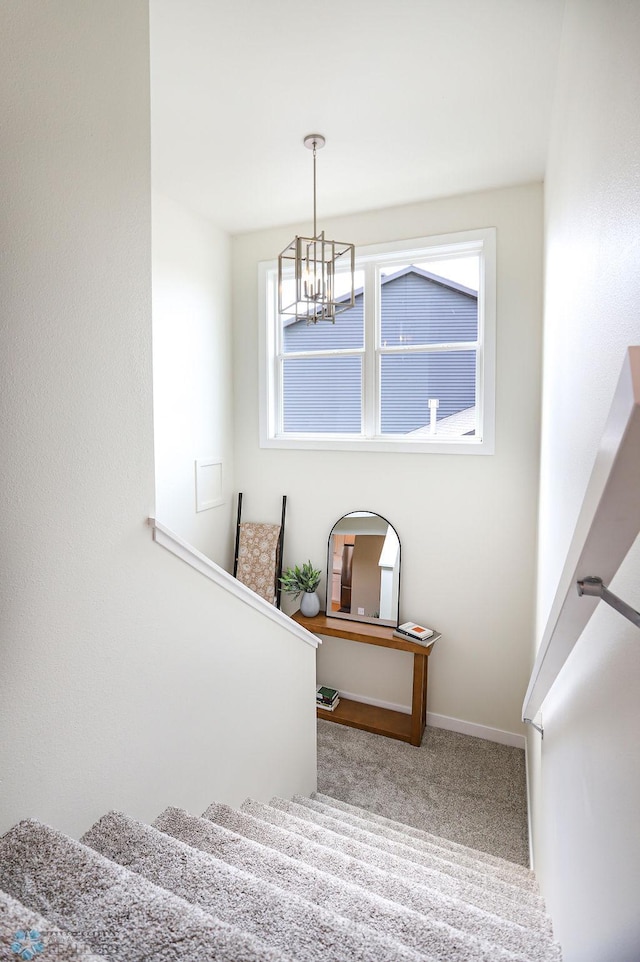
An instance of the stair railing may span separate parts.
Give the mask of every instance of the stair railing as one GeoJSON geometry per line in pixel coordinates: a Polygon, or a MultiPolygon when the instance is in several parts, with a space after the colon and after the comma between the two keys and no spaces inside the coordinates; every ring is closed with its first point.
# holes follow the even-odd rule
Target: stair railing
{"type": "Polygon", "coordinates": [[[522,718],[543,734],[543,727],[534,722],[548,693],[591,617],[599,600],[610,604],[640,627],[640,615],[606,588],[625,558],[640,531],[640,345],[628,349],[576,526],[533,669],[523,705],[522,718]]]}

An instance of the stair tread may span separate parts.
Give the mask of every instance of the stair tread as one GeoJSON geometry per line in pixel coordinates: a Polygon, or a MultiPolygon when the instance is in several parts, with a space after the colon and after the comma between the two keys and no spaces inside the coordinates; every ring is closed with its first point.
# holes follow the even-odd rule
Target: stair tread
{"type": "Polygon", "coordinates": [[[126,815],[112,812],[104,816],[83,836],[82,841],[109,858],[215,916],[263,939],[266,943],[301,962],[377,962],[382,958],[392,958],[401,962],[419,962],[425,958],[388,936],[377,933],[369,926],[349,920],[296,894],[284,892],[272,882],[259,879],[252,873],[229,864],[126,815]]]}
{"type": "MultiPolygon", "coordinates": [[[[236,810],[226,805],[212,805],[205,811],[205,817],[245,837],[281,852],[314,868],[321,866],[323,872],[355,885],[422,916],[424,924],[438,930],[439,919],[425,916],[425,910],[437,905],[441,892],[398,876],[388,875],[384,869],[349,855],[335,847],[328,847],[244,810],[236,810]]],[[[533,929],[521,926],[531,941],[528,959],[558,959],[557,948],[552,940],[548,920],[544,919],[539,928],[533,929]]],[[[476,957],[458,930],[446,925],[446,940],[442,935],[440,943],[450,945],[440,957],[446,960],[459,957],[460,946],[467,945],[467,954],[461,957],[472,959],[476,957]]],[[[498,958],[499,948],[490,958],[498,958]]]]}
{"type": "Polygon", "coordinates": [[[325,828],[264,804],[249,800],[243,804],[242,809],[284,828],[331,848],[339,847],[346,854],[375,866],[391,875],[441,891],[516,922],[534,928],[545,925],[545,915],[542,911],[501,896],[487,888],[474,885],[467,881],[409,861],[379,850],[356,840],[339,835],[325,828]]]}
{"type": "Polygon", "coordinates": [[[291,800],[299,804],[386,838],[407,844],[420,851],[431,852],[446,860],[454,860],[473,868],[479,872],[487,872],[510,883],[539,894],[538,884],[533,873],[519,864],[492,857],[487,861],[486,854],[474,849],[454,843],[455,847],[446,844],[446,840],[424,833],[417,835],[407,832],[406,827],[396,822],[380,823],[368,817],[369,813],[351,806],[347,810],[336,807],[314,798],[296,795],[291,800]]]}
{"type": "MultiPolygon", "coordinates": [[[[20,932],[26,933],[37,932],[46,952],[45,958],[50,962],[106,962],[104,956],[97,955],[87,946],[75,939],[45,917],[29,908],[5,892],[0,890],[0,938],[9,946],[13,937],[20,932]]],[[[24,940],[18,943],[24,945],[24,940]]]]}
{"type": "Polygon", "coordinates": [[[458,858],[451,852],[447,858],[443,850],[435,852],[431,849],[424,850],[411,845],[410,837],[405,836],[398,839],[393,839],[347,821],[334,815],[305,806],[295,798],[291,801],[275,797],[270,803],[274,807],[324,827],[334,832],[398,857],[469,882],[485,889],[489,888],[504,897],[516,900],[521,904],[528,904],[539,910],[543,910],[542,900],[537,894],[514,883],[496,876],[492,873],[485,874],[479,870],[478,863],[470,865],[467,860],[458,858]]]}
{"type": "Polygon", "coordinates": [[[178,808],[168,808],[154,822],[155,827],[191,845],[276,884],[285,891],[295,893],[304,892],[306,899],[335,910],[343,916],[366,923],[377,931],[391,936],[414,950],[425,953],[432,931],[429,919],[443,922],[461,931],[492,941],[523,959],[556,962],[557,953],[546,939],[520,926],[497,918],[472,906],[465,906],[442,895],[424,901],[419,912],[359,886],[352,881],[334,877],[316,866],[312,866],[209,820],[190,815],[178,808]]]}
{"type": "Polygon", "coordinates": [[[0,839],[0,887],[35,911],[42,911],[50,921],[109,959],[126,959],[130,962],[191,962],[196,958],[203,962],[293,962],[292,958],[269,947],[261,940],[214,918],[209,914],[118,865],[84,845],[35,820],[27,820],[17,824],[0,839]]]}
{"type": "Polygon", "coordinates": [[[10,939],[18,932],[39,931],[51,962],[151,962],[188,962],[196,957],[204,962],[404,962],[562,962],[533,874],[526,869],[317,793],[313,797],[273,798],[269,804],[247,799],[239,812],[223,804],[212,804],[200,819],[176,808],[166,809],[152,826],[115,811],[103,816],[78,842],[33,819],[22,821],[0,839],[0,928],[10,939]]]}
{"type": "Polygon", "coordinates": [[[317,791],[310,794],[310,799],[339,810],[343,812],[352,814],[383,827],[388,827],[412,838],[436,844],[440,847],[448,849],[454,852],[467,853],[472,853],[474,858],[493,866],[505,868],[520,875],[524,878],[535,878],[534,872],[525,866],[475,848],[471,848],[461,843],[406,824],[317,791]]]}

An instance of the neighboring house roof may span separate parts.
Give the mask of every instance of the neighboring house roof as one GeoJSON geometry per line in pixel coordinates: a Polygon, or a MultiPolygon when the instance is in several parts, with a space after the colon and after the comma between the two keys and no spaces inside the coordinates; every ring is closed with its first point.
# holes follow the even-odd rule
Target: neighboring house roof
{"type": "MultiPolygon", "coordinates": [[[[451,280],[425,270],[414,265],[409,265],[391,274],[381,275],[381,285],[383,286],[393,282],[404,276],[411,274],[424,278],[450,290],[454,290],[464,294],[477,300],[478,292],[472,289],[451,280]]],[[[360,287],[355,290],[354,296],[357,297],[363,294],[364,288],[360,287]]],[[[337,302],[343,302],[350,296],[346,294],[336,299],[337,302]]]]}
{"type": "MultiPolygon", "coordinates": [[[[450,290],[454,290],[478,301],[478,292],[463,285],[441,276],[427,271],[414,265],[409,265],[392,274],[381,276],[381,285],[383,286],[409,274],[415,274],[450,290]]],[[[306,320],[299,320],[294,317],[283,317],[283,326],[288,327],[296,323],[308,324],[306,320]]],[[[342,303],[349,298],[349,294],[345,294],[335,299],[337,303],[342,303]]],[[[364,288],[360,287],[354,290],[354,297],[357,298],[363,294],[364,288]]]]}
{"type": "MultiPolygon", "coordinates": [[[[437,421],[437,436],[441,438],[446,437],[459,437],[475,433],[477,411],[475,406],[463,409],[463,410],[437,421]]],[[[411,436],[427,438],[431,436],[431,431],[430,424],[427,424],[415,430],[407,433],[411,436]]]]}
{"type": "Polygon", "coordinates": [[[440,285],[451,290],[457,291],[477,300],[478,292],[472,289],[451,280],[427,271],[414,265],[410,265],[390,275],[383,275],[381,279],[382,286],[410,273],[423,277],[440,285]]]}

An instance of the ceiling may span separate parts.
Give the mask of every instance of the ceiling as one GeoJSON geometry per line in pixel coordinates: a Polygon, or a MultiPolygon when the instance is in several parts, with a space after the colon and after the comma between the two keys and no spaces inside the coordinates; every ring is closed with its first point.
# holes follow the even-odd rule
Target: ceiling
{"type": "Polygon", "coordinates": [[[150,0],[151,26],[152,168],[154,189],[205,215],[231,234],[312,219],[312,154],[301,145],[305,135],[314,131],[325,135],[328,145],[318,153],[318,220],[326,217],[543,179],[564,0],[319,0],[313,4],[307,0],[150,0]]]}

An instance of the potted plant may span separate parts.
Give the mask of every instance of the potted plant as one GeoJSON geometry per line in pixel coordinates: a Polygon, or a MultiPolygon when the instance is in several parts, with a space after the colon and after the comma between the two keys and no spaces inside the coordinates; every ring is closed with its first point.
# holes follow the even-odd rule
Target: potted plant
{"type": "Polygon", "coordinates": [[[280,580],[284,592],[290,595],[295,599],[301,596],[300,605],[300,612],[307,617],[314,617],[320,611],[320,603],[317,592],[321,577],[320,569],[315,569],[310,560],[301,566],[291,567],[285,570],[280,580]]]}

